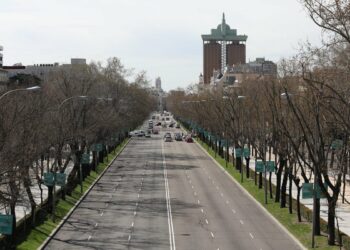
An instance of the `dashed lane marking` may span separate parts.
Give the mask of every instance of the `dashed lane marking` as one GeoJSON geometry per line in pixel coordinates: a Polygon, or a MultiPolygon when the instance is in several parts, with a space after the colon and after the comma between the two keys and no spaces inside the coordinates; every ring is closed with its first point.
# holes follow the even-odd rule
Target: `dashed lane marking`
{"type": "Polygon", "coordinates": [[[253,239],[254,239],[254,235],[253,237],[252,233],[249,233],[250,237],[253,239]]]}
{"type": "Polygon", "coordinates": [[[240,223],[243,225],[244,224],[242,220],[240,220],[240,223]]]}
{"type": "Polygon", "coordinates": [[[88,240],[89,242],[92,237],[91,234],[88,238],[88,240]]]}
{"type": "Polygon", "coordinates": [[[211,231],[210,233],[212,237],[213,239],[214,237],[214,235],[211,231]]]}
{"type": "Polygon", "coordinates": [[[205,218],[206,224],[209,224],[208,220],[206,219],[205,218]]]}

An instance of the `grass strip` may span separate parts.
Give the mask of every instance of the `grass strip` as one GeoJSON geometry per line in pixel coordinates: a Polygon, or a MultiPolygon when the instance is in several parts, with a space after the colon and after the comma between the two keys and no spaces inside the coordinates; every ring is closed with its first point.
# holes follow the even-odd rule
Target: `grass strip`
{"type": "MultiPolygon", "coordinates": [[[[42,223],[31,230],[31,231],[27,236],[17,247],[17,249],[22,250],[27,250],[36,249],[44,242],[54,229],[55,229],[70,210],[87,191],[88,189],[99,176],[106,168],[110,163],[113,158],[118,154],[129,139],[127,139],[121,144],[116,148],[115,153],[113,152],[108,155],[109,162],[100,163],[97,167],[96,171],[91,171],[90,175],[83,180],[83,186],[84,194],[80,193],[80,185],[78,185],[73,191],[71,196],[66,195],[66,200],[60,199],[57,204],[55,210],[55,223],[52,219],[52,216],[48,214],[45,217],[42,223]]],[[[103,160],[106,161],[107,157],[103,160]]]]}
{"type": "MultiPolygon", "coordinates": [[[[273,199],[268,198],[268,204],[265,204],[265,196],[264,189],[259,189],[255,184],[253,179],[247,179],[244,174],[243,183],[240,183],[241,179],[241,173],[234,168],[232,163],[228,164],[228,166],[226,169],[226,161],[221,157],[217,154],[215,155],[214,150],[205,143],[198,138],[197,140],[203,147],[221,166],[224,169],[243,187],[272,215],[292,234],[303,244],[306,248],[311,249],[312,224],[306,221],[298,222],[296,214],[289,214],[288,208],[280,208],[280,203],[275,203],[273,199]]],[[[315,248],[321,250],[339,250],[339,246],[329,246],[327,242],[327,235],[322,235],[320,236],[316,236],[315,241],[315,248]]]]}

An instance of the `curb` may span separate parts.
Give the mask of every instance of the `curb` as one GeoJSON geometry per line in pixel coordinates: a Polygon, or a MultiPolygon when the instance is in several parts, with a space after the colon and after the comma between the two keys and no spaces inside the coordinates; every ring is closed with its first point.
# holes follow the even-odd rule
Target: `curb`
{"type": "Polygon", "coordinates": [[[276,223],[282,230],[294,240],[301,249],[306,250],[308,249],[292,234],[274,217],[271,213],[254,198],[246,189],[241,186],[239,182],[235,179],[218,163],[203,147],[196,139],[195,141],[196,143],[200,148],[205,153],[213,160],[216,165],[220,167],[221,171],[225,173],[239,188],[242,191],[253,201],[276,223]]]}
{"type": "Polygon", "coordinates": [[[63,225],[69,218],[75,210],[85,198],[98,181],[100,180],[105,173],[110,167],[118,156],[122,153],[131,140],[129,137],[128,140],[113,159],[112,159],[108,165],[103,171],[92,184],[85,192],[83,195],[69,211],[57,226],[51,233],[47,238],[38,248],[40,250],[44,249],[49,243],[52,239],[57,233],[63,225]]]}

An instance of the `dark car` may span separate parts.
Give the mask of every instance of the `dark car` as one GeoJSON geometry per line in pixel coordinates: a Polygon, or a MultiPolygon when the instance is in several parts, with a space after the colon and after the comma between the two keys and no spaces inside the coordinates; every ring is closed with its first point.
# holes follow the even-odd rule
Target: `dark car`
{"type": "Polygon", "coordinates": [[[189,137],[186,137],[185,141],[188,143],[193,143],[193,141],[192,137],[188,136],[189,137]]]}
{"type": "Polygon", "coordinates": [[[182,141],[182,135],[179,133],[175,133],[174,137],[176,141],[182,141]]]}
{"type": "Polygon", "coordinates": [[[176,125],[176,128],[180,128],[180,124],[178,122],[176,125]]]}

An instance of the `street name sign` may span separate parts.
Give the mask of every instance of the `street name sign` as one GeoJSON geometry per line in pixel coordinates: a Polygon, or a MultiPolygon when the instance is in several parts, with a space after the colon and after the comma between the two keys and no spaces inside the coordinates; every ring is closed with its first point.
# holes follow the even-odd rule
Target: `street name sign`
{"type": "Polygon", "coordinates": [[[250,156],[250,149],[248,148],[244,148],[243,150],[243,154],[245,158],[251,157],[250,156]]]}
{"type": "Polygon", "coordinates": [[[255,164],[255,172],[259,173],[257,172],[261,173],[265,171],[264,166],[265,168],[264,163],[263,161],[256,161],[255,164]]]}
{"type": "Polygon", "coordinates": [[[54,184],[54,173],[50,172],[46,172],[45,174],[44,172],[44,185],[49,186],[53,186],[54,184]]]}
{"type": "Polygon", "coordinates": [[[89,164],[90,162],[90,154],[85,153],[83,154],[82,155],[81,160],[81,164],[89,164]]]}
{"type": "Polygon", "coordinates": [[[303,183],[302,188],[302,199],[308,199],[313,198],[313,183],[303,183]]]}
{"type": "Polygon", "coordinates": [[[56,173],[56,177],[55,181],[56,179],[56,184],[59,186],[65,186],[66,182],[66,174],[64,173],[56,173]]]}
{"type": "Polygon", "coordinates": [[[235,148],[235,154],[236,158],[240,158],[242,155],[242,149],[240,148],[235,148]]]}

